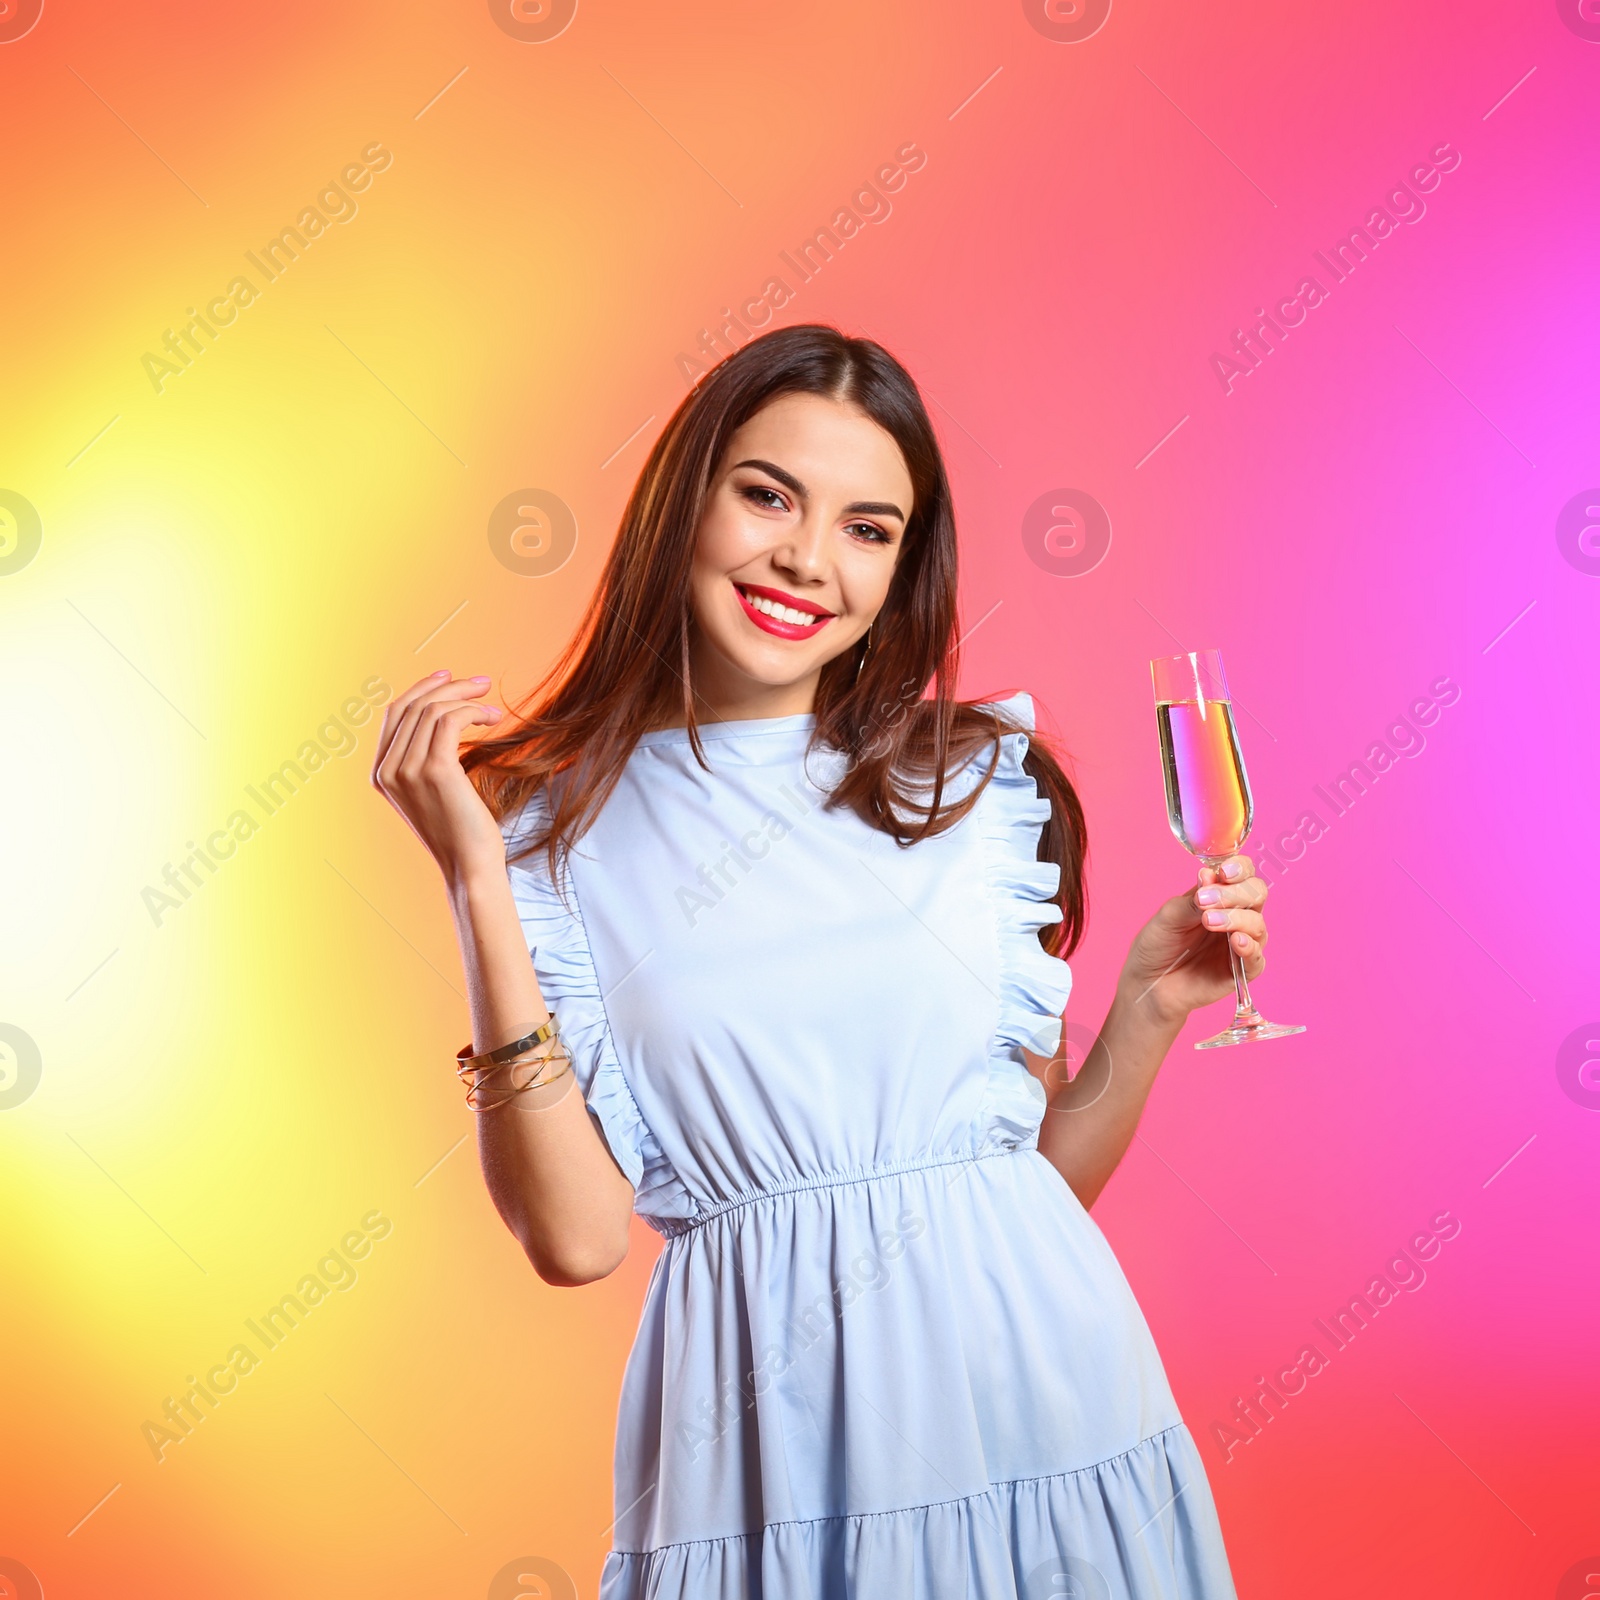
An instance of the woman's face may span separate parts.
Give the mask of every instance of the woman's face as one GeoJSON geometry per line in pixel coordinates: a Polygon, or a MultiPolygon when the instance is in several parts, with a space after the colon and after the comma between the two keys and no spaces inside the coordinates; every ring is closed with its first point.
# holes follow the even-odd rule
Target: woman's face
{"type": "Polygon", "coordinates": [[[892,435],[847,402],[796,392],[770,402],[734,434],[713,479],[697,538],[690,580],[696,631],[691,651],[694,687],[702,708],[717,717],[774,716],[811,710],[822,666],[858,642],[885,601],[912,510],[912,483],[904,459],[892,435]]]}

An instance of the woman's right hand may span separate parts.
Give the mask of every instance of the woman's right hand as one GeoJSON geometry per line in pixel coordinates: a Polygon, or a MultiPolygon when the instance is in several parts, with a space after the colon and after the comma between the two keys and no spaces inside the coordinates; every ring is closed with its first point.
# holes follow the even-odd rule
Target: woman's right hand
{"type": "Polygon", "coordinates": [[[417,682],[389,704],[380,733],[371,779],[429,850],[451,887],[480,872],[504,872],[505,846],[500,826],[462,768],[459,755],[462,734],[468,726],[494,724],[504,715],[497,706],[474,703],[490,686],[487,676],[455,681],[443,670],[417,682]]]}

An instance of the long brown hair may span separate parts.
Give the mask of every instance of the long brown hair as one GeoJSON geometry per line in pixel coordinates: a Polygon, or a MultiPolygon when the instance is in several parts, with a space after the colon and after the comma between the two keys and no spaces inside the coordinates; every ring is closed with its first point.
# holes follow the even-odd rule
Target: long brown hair
{"type": "MultiPolygon", "coordinates": [[[[513,860],[544,847],[555,872],[559,853],[579,839],[610,795],[641,732],[682,722],[697,760],[706,767],[690,674],[692,615],[690,577],[695,540],[716,470],[735,431],[777,396],[802,391],[856,406],[897,441],[914,486],[913,511],[886,598],[865,641],[824,665],[816,697],[812,745],[829,744],[850,758],[828,804],[848,808],[904,846],[951,828],[968,814],[996,768],[999,735],[1014,730],[993,710],[953,698],[958,665],[956,532],[950,489],[934,430],[912,377],[883,347],[823,325],[799,325],[756,337],[701,378],[662,430],[634,487],[595,594],[565,651],[517,708],[515,725],[464,750],[462,763],[496,818],[509,817],[540,790],[549,790],[549,828],[521,840],[513,860]],[[946,805],[946,783],[987,745],[992,753],[981,781],[946,805]]],[[[1069,955],[1082,936],[1087,910],[1083,873],[1087,844],[1082,806],[1060,763],[1035,734],[1023,764],[1051,805],[1038,856],[1059,864],[1062,921],[1039,931],[1045,950],[1069,955]]]]}

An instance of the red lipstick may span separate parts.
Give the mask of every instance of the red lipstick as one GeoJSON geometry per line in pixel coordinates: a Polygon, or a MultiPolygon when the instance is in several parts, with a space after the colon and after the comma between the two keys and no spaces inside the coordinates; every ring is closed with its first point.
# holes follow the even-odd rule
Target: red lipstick
{"type": "Polygon", "coordinates": [[[735,589],[747,617],[758,627],[772,635],[791,640],[804,640],[815,636],[834,615],[813,603],[779,590],[760,585],[735,583],[735,589]],[[801,624],[768,614],[751,603],[754,597],[815,617],[813,623],[801,624]]]}

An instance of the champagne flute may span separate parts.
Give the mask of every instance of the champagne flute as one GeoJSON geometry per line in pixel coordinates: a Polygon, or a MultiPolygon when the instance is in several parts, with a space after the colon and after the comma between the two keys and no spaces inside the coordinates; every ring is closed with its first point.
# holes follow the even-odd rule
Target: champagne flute
{"type": "MultiPolygon", "coordinates": [[[[1239,850],[1253,825],[1253,800],[1240,748],[1221,656],[1217,650],[1203,650],[1151,661],[1169,824],[1181,844],[1213,869],[1239,850]]],[[[1241,958],[1229,936],[1228,945],[1235,988],[1236,1010],[1232,1025],[1195,1046],[1204,1050],[1305,1032],[1304,1025],[1271,1024],[1260,1015],[1252,1001],[1241,958]]]]}

